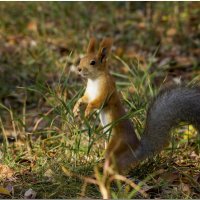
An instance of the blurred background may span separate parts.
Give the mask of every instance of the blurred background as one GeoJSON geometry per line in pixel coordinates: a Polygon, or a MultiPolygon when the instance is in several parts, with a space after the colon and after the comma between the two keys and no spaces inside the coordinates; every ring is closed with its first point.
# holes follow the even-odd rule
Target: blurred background
{"type": "MultiPolygon", "coordinates": [[[[198,72],[200,63],[199,54],[200,56],[200,3],[198,2],[28,2],[24,3],[20,2],[1,2],[0,9],[0,99],[3,104],[10,105],[14,108],[18,108],[21,104],[23,90],[18,87],[29,87],[46,84],[53,86],[62,71],[63,67],[67,66],[65,70],[66,76],[69,71],[71,66],[76,64],[76,58],[82,53],[84,53],[90,36],[93,35],[100,39],[106,36],[113,36],[114,42],[113,53],[123,59],[133,62],[139,62],[141,67],[146,69],[149,64],[152,71],[158,71],[158,75],[156,80],[161,78],[162,81],[166,74],[168,78],[181,76],[183,80],[190,79],[198,72]]],[[[36,107],[36,102],[39,98],[34,95],[28,97],[28,108],[36,107]]],[[[123,70],[123,66],[118,66],[114,65],[115,70],[123,70]]]]}
{"type": "MultiPolygon", "coordinates": [[[[145,72],[153,76],[151,84],[157,89],[164,84],[168,84],[184,82],[199,82],[200,70],[200,2],[0,2],[0,131],[5,150],[11,153],[4,157],[4,162],[13,167],[21,166],[20,170],[25,168],[18,163],[28,163],[36,167],[33,171],[39,169],[46,159],[57,155],[62,155],[65,150],[56,146],[62,144],[65,149],[69,149],[68,153],[70,162],[77,166],[77,162],[87,162],[85,158],[79,156],[84,154],[85,149],[79,149],[80,142],[85,140],[77,136],[71,123],[72,118],[66,114],[71,112],[73,102],[71,101],[84,85],[84,81],[76,73],[76,66],[80,57],[84,54],[90,37],[94,36],[99,40],[106,36],[113,37],[114,42],[109,67],[116,79],[118,87],[123,89],[127,98],[139,91],[138,102],[143,102],[143,97],[148,98],[143,87],[148,86],[146,77],[141,85],[140,75],[145,72]],[[69,136],[67,145],[64,137],[47,143],[45,147],[41,141],[33,143],[38,138],[42,140],[59,134],[69,136]],[[42,149],[39,155],[35,149],[35,155],[39,159],[23,157],[25,152],[38,147],[42,149]],[[26,147],[8,146],[5,136],[10,136],[9,142],[15,141],[19,135],[21,141],[21,145],[26,147]],[[138,70],[135,77],[138,81],[138,91],[130,82],[134,79],[129,76],[131,71],[138,70]],[[60,154],[53,148],[59,149],[60,154]],[[79,157],[73,157],[78,153],[79,157]]],[[[66,197],[65,191],[59,196],[56,190],[51,196],[51,189],[44,196],[42,192],[40,197],[66,197]]],[[[138,103],[135,109],[147,105],[138,103]]],[[[145,111],[140,119],[144,121],[145,111]]],[[[67,196],[72,198],[75,193],[67,196]]],[[[98,150],[93,150],[100,156],[98,150]]]]}

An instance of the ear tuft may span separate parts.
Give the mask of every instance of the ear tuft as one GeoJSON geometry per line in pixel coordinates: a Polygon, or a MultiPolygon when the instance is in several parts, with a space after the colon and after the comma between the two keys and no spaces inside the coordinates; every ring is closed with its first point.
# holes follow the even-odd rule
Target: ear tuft
{"type": "Polygon", "coordinates": [[[108,52],[111,48],[112,44],[113,43],[112,38],[104,38],[101,42],[100,44],[100,48],[106,48],[108,52]]]}
{"type": "Polygon", "coordinates": [[[99,57],[101,62],[103,62],[104,58],[106,58],[108,56],[108,52],[109,54],[113,41],[112,43],[112,38],[104,38],[100,44],[99,52],[98,53],[98,57],[99,57]]]}
{"type": "Polygon", "coordinates": [[[96,40],[94,37],[92,37],[89,42],[89,44],[87,50],[88,55],[90,53],[94,53],[95,52],[95,48],[96,40]]]}

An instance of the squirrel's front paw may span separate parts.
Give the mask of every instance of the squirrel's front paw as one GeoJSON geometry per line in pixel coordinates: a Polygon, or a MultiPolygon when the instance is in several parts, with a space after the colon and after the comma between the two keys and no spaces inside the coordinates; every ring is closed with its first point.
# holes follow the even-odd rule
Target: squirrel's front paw
{"type": "Polygon", "coordinates": [[[90,106],[87,106],[86,110],[85,111],[85,117],[88,117],[90,114],[91,110],[92,110],[90,106]]]}

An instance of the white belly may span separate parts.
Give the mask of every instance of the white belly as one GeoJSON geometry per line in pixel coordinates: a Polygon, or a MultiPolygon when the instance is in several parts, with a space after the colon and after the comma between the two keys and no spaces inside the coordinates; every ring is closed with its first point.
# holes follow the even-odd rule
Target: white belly
{"type": "Polygon", "coordinates": [[[100,116],[100,120],[103,127],[105,127],[104,130],[105,133],[108,129],[110,129],[111,126],[112,120],[107,110],[107,112],[106,112],[102,110],[99,115],[100,116]],[[109,123],[110,125],[108,125],[109,123]]]}

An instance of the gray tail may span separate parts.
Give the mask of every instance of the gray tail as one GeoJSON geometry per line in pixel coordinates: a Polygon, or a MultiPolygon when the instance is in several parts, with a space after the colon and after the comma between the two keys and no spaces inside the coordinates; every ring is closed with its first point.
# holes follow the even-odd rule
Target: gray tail
{"type": "Polygon", "coordinates": [[[147,115],[146,124],[144,132],[141,139],[141,145],[138,150],[138,154],[137,156],[139,160],[140,160],[162,150],[165,145],[169,142],[170,138],[170,130],[175,127],[181,122],[185,122],[193,125],[198,131],[200,134],[200,87],[194,87],[192,88],[188,87],[177,87],[172,89],[161,91],[158,95],[152,102],[149,108],[147,115]]]}

